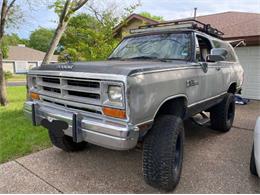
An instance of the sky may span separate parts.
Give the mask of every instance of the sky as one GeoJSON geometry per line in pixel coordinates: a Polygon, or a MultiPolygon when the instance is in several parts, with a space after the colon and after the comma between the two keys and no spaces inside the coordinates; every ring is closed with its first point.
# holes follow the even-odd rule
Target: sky
{"type": "MultiPolygon", "coordinates": [[[[211,14],[228,11],[236,11],[249,12],[260,13],[260,0],[97,0],[99,3],[103,1],[104,2],[99,5],[103,5],[103,7],[109,6],[111,2],[118,4],[121,8],[139,1],[141,2],[141,6],[137,8],[136,13],[139,13],[144,11],[149,12],[154,15],[162,16],[166,20],[170,20],[184,18],[193,16],[193,11],[196,6],[197,10],[197,15],[204,15],[211,14]]],[[[46,6],[51,4],[53,0],[44,0],[44,4],[42,0],[34,0],[29,7],[26,3],[22,4],[21,3],[21,7],[24,18],[17,27],[8,29],[6,33],[17,33],[20,37],[24,38],[28,38],[31,32],[37,28],[42,27],[51,28],[55,28],[57,24],[57,15],[50,9],[46,6]]],[[[88,10],[86,8],[82,8],[79,12],[85,12],[88,10]]],[[[92,0],[92,3],[95,3],[95,0],[92,0]]]]}

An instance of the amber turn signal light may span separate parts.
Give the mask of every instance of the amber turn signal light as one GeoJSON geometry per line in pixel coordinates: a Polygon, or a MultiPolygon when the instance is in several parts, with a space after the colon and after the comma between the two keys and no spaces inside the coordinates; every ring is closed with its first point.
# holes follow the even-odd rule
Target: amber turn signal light
{"type": "Polygon", "coordinates": [[[32,92],[31,92],[30,96],[32,100],[39,100],[40,98],[39,94],[32,92]]]}
{"type": "Polygon", "coordinates": [[[123,110],[111,108],[105,107],[103,109],[103,113],[107,116],[118,118],[123,119],[127,118],[126,117],[126,112],[123,110]]]}

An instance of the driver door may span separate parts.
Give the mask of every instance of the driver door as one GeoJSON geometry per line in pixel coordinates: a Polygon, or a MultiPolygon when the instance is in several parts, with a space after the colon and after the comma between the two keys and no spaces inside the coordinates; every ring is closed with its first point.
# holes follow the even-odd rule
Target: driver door
{"type": "Polygon", "coordinates": [[[222,90],[224,82],[223,79],[221,68],[222,68],[221,63],[217,62],[208,62],[207,59],[207,55],[209,55],[211,50],[213,47],[211,42],[207,37],[200,35],[196,35],[196,48],[197,46],[196,53],[196,63],[201,66],[203,62],[208,67],[206,72],[202,70],[204,69],[201,69],[201,71],[199,75],[200,85],[199,91],[200,95],[200,101],[203,101],[219,95],[223,92],[222,90]]]}

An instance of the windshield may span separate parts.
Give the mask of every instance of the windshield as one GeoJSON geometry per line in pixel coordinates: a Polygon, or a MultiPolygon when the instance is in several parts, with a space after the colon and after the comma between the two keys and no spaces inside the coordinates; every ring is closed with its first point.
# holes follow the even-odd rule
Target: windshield
{"type": "Polygon", "coordinates": [[[130,37],[123,40],[113,52],[108,59],[159,59],[180,60],[185,60],[189,59],[190,55],[190,34],[184,33],[171,33],[173,34],[145,35],[147,36],[130,37]]]}

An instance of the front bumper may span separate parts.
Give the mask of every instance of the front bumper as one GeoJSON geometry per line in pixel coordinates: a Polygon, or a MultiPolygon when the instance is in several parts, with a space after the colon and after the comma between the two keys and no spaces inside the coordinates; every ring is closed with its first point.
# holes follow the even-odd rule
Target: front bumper
{"type": "Polygon", "coordinates": [[[59,120],[67,122],[68,126],[68,129],[64,130],[64,134],[73,137],[73,140],[77,142],[85,141],[93,144],[112,149],[119,150],[127,150],[135,147],[137,143],[139,135],[138,127],[132,125],[122,121],[110,120],[105,119],[96,117],[79,112],[72,111],[55,105],[40,102],[28,101],[24,105],[24,111],[26,116],[31,120],[34,125],[41,125],[41,120],[46,119],[50,121],[55,120],[59,120]]]}

